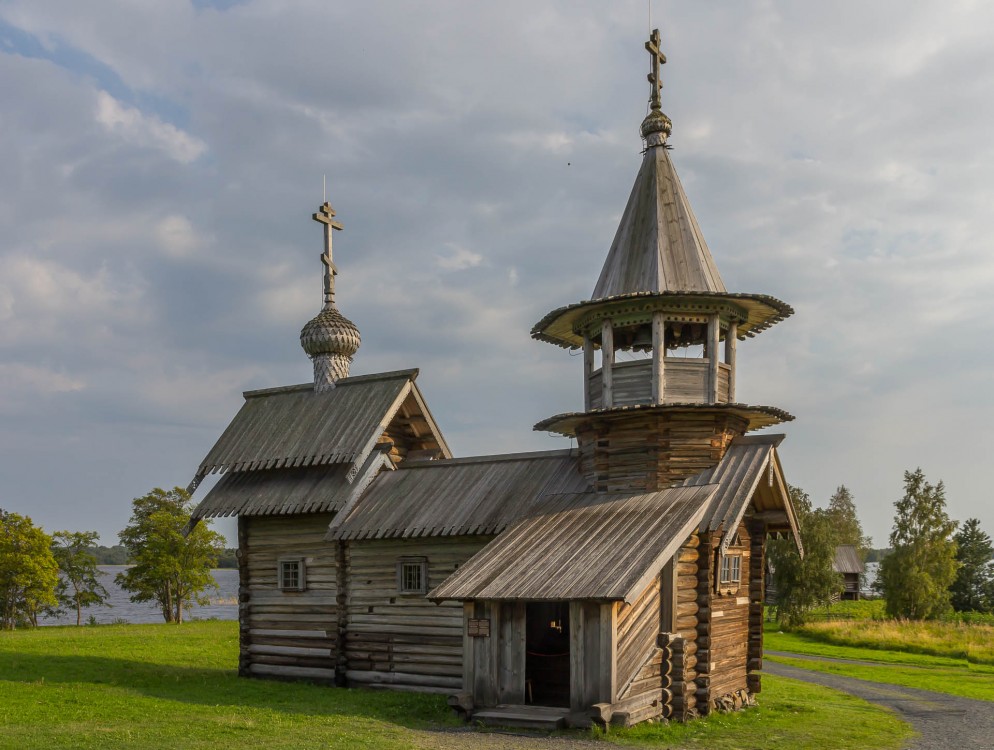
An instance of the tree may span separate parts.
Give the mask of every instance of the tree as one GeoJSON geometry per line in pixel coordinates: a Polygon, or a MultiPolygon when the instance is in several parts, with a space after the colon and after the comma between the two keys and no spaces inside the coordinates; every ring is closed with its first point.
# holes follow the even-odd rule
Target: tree
{"type": "Polygon", "coordinates": [[[39,611],[56,603],[55,590],[58,580],[58,569],[50,548],[52,539],[33,523],[29,517],[0,510],[0,629],[9,630],[21,624],[37,625],[37,616],[39,611]]]}
{"type": "Polygon", "coordinates": [[[854,545],[858,550],[864,560],[870,549],[872,542],[871,538],[863,534],[863,530],[857,514],[856,506],[851,491],[844,485],[840,485],[829,501],[827,511],[836,529],[837,545],[854,545]]]}
{"type": "Polygon", "coordinates": [[[132,567],[116,576],[116,582],[131,593],[130,599],[135,602],[157,602],[166,622],[183,622],[184,608],[195,602],[202,605],[209,603],[204,591],[216,587],[210,571],[216,564],[218,555],[223,549],[224,538],[202,521],[184,535],[192,510],[192,502],[186,490],[176,487],[168,492],[158,488],[132,501],[133,512],[128,526],[118,534],[121,542],[127,549],[133,562],[132,567]]]}
{"type": "Polygon", "coordinates": [[[951,588],[951,602],[954,609],[960,611],[994,612],[994,545],[989,535],[980,529],[980,519],[972,518],[966,521],[954,538],[957,545],[956,558],[959,568],[951,588]]]}
{"type": "Polygon", "coordinates": [[[56,589],[56,596],[61,607],[76,609],[77,626],[82,625],[82,609],[91,606],[109,606],[106,602],[108,593],[98,580],[99,573],[97,558],[93,552],[94,544],[99,536],[97,532],[81,532],[59,531],[53,534],[52,552],[59,569],[60,579],[56,589]]]}
{"type": "Polygon", "coordinates": [[[797,518],[805,555],[801,558],[792,540],[779,539],[771,540],[768,546],[768,557],[777,594],[777,618],[784,626],[793,627],[804,623],[810,610],[819,603],[828,601],[842,589],[842,578],[832,570],[837,537],[831,513],[825,509],[813,509],[809,496],[799,488],[791,486],[789,492],[797,518]]]}
{"type": "Polygon", "coordinates": [[[886,611],[889,616],[916,620],[935,618],[948,612],[951,608],[949,588],[956,576],[956,542],[952,537],[957,525],[947,514],[943,482],[933,485],[926,481],[924,474],[920,468],[904,474],[905,493],[903,498],[895,502],[896,514],[890,541],[893,552],[880,562],[879,578],[886,601],[886,611]]]}

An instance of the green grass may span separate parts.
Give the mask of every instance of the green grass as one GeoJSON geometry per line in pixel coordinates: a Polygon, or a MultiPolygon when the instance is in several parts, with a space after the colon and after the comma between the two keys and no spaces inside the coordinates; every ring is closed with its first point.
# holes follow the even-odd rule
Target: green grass
{"type": "Polygon", "coordinates": [[[181,625],[107,626],[92,628],[51,628],[0,634],[0,747],[22,748],[212,748],[230,746],[241,748],[357,747],[408,748],[410,728],[456,723],[442,698],[417,694],[334,690],[308,684],[239,679],[234,672],[237,661],[237,627],[234,623],[206,622],[181,625]]]}
{"type": "Polygon", "coordinates": [[[940,656],[895,649],[865,648],[853,645],[840,645],[821,638],[812,638],[806,628],[798,632],[779,632],[768,630],[764,637],[766,649],[834,659],[845,659],[880,662],[875,664],[854,664],[842,662],[816,661],[774,656],[766,656],[771,660],[803,668],[850,677],[944,693],[981,700],[994,701],[994,665],[975,664],[953,655],[957,650],[951,646],[948,650],[950,655],[940,656]]]}
{"type": "MultiPolygon", "coordinates": [[[[229,622],[200,622],[181,625],[132,625],[42,629],[0,634],[0,747],[21,750],[60,748],[233,748],[237,750],[299,748],[487,748],[493,743],[486,733],[443,731],[461,728],[441,696],[340,689],[312,685],[236,678],[237,624],[229,622]]],[[[646,725],[599,736],[608,743],[664,748],[757,748],[801,750],[808,748],[898,748],[911,730],[891,714],[855,698],[812,685],[766,677],[759,708],[729,715],[718,715],[685,725],[646,725]]]]}
{"type": "Polygon", "coordinates": [[[921,621],[873,620],[869,621],[826,622],[810,623],[797,630],[807,637],[835,645],[850,646],[874,650],[901,651],[917,654],[961,659],[973,664],[994,666],[994,625],[921,621]]]}
{"type": "Polygon", "coordinates": [[[767,675],[763,679],[763,690],[758,697],[759,707],[740,712],[711,716],[704,720],[672,725],[644,724],[622,731],[612,730],[608,737],[615,742],[657,748],[705,748],[717,750],[741,750],[759,748],[766,750],[854,750],[864,748],[902,748],[912,733],[910,727],[887,712],[855,697],[806,683],[767,675]]]}

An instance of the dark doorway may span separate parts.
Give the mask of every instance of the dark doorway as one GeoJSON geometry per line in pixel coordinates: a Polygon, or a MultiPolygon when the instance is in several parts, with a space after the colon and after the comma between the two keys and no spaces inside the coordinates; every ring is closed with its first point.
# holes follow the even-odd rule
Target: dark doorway
{"type": "Polygon", "coordinates": [[[570,639],[569,606],[568,602],[535,602],[526,604],[526,702],[544,706],[566,707],[570,706],[570,639]]]}

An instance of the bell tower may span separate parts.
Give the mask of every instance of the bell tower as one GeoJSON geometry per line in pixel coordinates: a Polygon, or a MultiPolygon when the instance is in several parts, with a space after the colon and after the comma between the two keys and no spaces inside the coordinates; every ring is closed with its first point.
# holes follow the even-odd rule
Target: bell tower
{"type": "Polygon", "coordinates": [[[794,313],[790,306],[768,295],[731,293],[726,289],[669,156],[672,122],[662,111],[660,66],[666,62],[656,29],[645,46],[650,55],[650,110],[641,125],[645,156],[591,298],[550,312],[532,330],[533,338],[583,352],[584,411],[558,415],[540,422],[534,429],[577,437],[583,472],[598,491],[656,490],[711,468],[719,462],[732,439],[746,432],[794,419],[776,407],[741,404],[736,395],[737,341],[753,336],[794,313]]]}

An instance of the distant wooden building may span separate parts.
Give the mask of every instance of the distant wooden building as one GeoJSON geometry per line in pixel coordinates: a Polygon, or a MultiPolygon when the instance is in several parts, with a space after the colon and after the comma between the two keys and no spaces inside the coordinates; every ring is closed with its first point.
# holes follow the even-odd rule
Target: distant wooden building
{"type": "Polygon", "coordinates": [[[864,573],[864,565],[856,547],[852,545],[841,545],[836,547],[833,563],[833,570],[843,576],[843,589],[840,596],[842,600],[859,600],[861,596],[861,580],[864,573]]]}
{"type": "Polygon", "coordinates": [[[325,226],[325,307],[301,332],[301,342],[314,364],[314,383],[245,393],[245,403],[198,469],[192,488],[210,471],[225,474],[195,510],[195,518],[238,515],[241,674],[446,693],[455,708],[478,721],[539,726],[631,724],[653,717],[684,718],[745,705],[760,688],[766,536],[798,532],[777,452],[782,436],[745,434],[793,418],[778,408],[744,404],[736,396],[737,344],[791,315],[791,307],[767,295],[727,292],[669,157],[670,121],[660,109],[658,31],[650,39],[652,100],[641,129],[646,149],[641,168],[591,299],[554,310],[533,328],[533,338],[583,353],[584,408],[542,420],[534,428],[576,438],[577,449],[454,459],[416,384],[416,369],[350,378],[348,368],[360,344],[359,331],[335,307],[332,235],[340,226],[327,202],[313,217],[325,226]]]}

